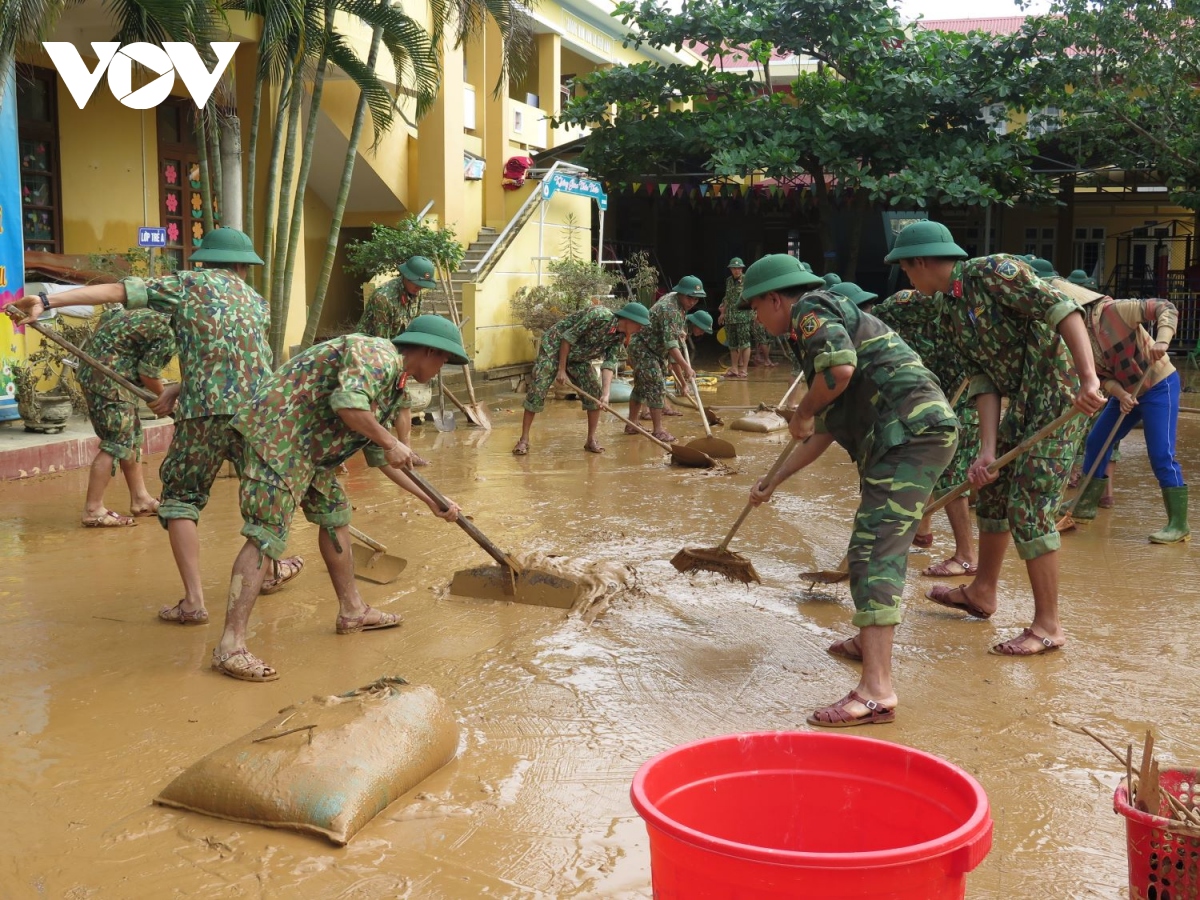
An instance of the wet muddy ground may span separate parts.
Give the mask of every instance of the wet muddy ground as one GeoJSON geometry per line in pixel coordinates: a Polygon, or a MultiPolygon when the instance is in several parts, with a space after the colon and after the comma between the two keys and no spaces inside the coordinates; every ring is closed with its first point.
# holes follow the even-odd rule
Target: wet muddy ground
{"type": "MultiPolygon", "coordinates": [[[[245,684],[209,672],[230,565],[240,543],[235,481],[219,480],[201,525],[211,624],[193,629],[160,624],[154,611],[181,596],[165,534],[151,522],[132,529],[79,529],[85,471],[0,486],[0,615],[6,646],[0,657],[0,896],[6,897],[639,898],[650,897],[647,833],[628,801],[629,782],[641,762],[672,745],[724,732],[801,728],[809,710],[843,695],[858,673],[823,650],[832,639],[849,634],[850,600],[845,586],[808,590],[796,573],[834,565],[843,552],[856,492],[855,469],[837,448],[748,520],[732,547],[751,556],[765,584],[746,588],[705,575],[681,576],[667,562],[681,546],[715,546],[739,512],[749,485],[781,450],[786,436],[724,432],[741,450],[731,476],[668,468],[659,449],[604,422],[605,456],[582,453],[583,417],[574,404],[553,403],[535,425],[529,457],[510,456],[519,428],[519,397],[492,403],[495,431],[416,429],[414,445],[435,464],[424,473],[504,549],[567,553],[632,563],[641,584],[591,625],[553,609],[459,599],[444,592],[453,572],[489,561],[465,535],[356,462],[348,481],[357,526],[411,561],[400,581],[388,586],[360,583],[368,602],[406,617],[400,630],[335,636],[335,606],[310,525],[298,522],[290,547],[310,560],[300,580],[256,606],[249,646],[283,673],[274,684],[245,684]],[[385,674],[433,685],[456,710],[463,732],[458,758],[367,826],[350,846],[153,807],[151,798],[183,768],[300,699],[350,690],[385,674]]],[[[897,724],[855,731],[936,753],[975,774],[988,792],[996,825],[994,850],[968,881],[970,898],[1126,897],[1123,825],[1110,808],[1116,768],[1097,745],[1051,722],[1089,724],[1121,745],[1153,724],[1162,762],[1200,764],[1200,670],[1193,627],[1198,558],[1192,546],[1152,547],[1144,536],[1163,522],[1160,498],[1137,430],[1124,442],[1114,509],[1067,539],[1062,561],[1063,612],[1070,643],[1066,651],[1023,662],[988,656],[988,644],[1027,625],[1032,608],[1024,568],[1011,551],[1004,570],[1000,612],[989,622],[962,619],[920,599],[929,581],[910,571],[908,617],[897,634],[896,676],[901,705],[897,724]]],[[[727,404],[777,400],[787,382],[782,367],[706,395],[727,404]]],[[[1200,471],[1200,417],[1184,415],[1180,427],[1180,457],[1186,473],[1200,471]]],[[[931,556],[913,554],[914,568],[951,553],[944,518],[931,556]]],[[[680,437],[702,435],[695,413],[668,423],[680,437]]],[[[113,484],[108,501],[124,510],[123,485],[113,484]]],[[[149,460],[148,481],[157,488],[157,459],[149,460]]]]}

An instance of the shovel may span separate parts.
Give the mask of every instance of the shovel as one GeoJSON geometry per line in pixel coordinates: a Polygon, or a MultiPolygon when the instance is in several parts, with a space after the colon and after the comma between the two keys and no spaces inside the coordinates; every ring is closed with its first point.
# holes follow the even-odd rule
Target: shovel
{"type": "Polygon", "coordinates": [[[672,462],[686,467],[699,468],[711,468],[717,465],[716,460],[699,450],[686,446],[681,446],[664,442],[655,437],[648,431],[617,411],[604,404],[569,381],[567,386],[581,396],[605,409],[626,424],[634,428],[642,435],[671,454],[672,462]]]}
{"type": "Polygon", "coordinates": [[[351,544],[355,568],[355,576],[374,583],[387,584],[393,581],[403,572],[407,565],[406,559],[387,554],[387,548],[353,526],[349,526],[350,535],[366,547],[359,544],[351,544]]]}
{"type": "MultiPolygon", "coordinates": [[[[492,427],[492,423],[484,405],[480,404],[476,398],[469,364],[463,366],[462,369],[470,400],[470,404],[464,407],[464,412],[471,423],[490,431],[492,427]]],[[[438,264],[438,275],[441,282],[451,320],[461,333],[465,320],[460,320],[457,303],[454,297],[452,279],[446,269],[438,264]]]]}
{"type": "Polygon", "coordinates": [[[440,432],[453,432],[456,428],[456,419],[453,411],[447,413],[445,406],[445,393],[444,383],[439,375],[439,410],[433,417],[434,422],[436,429],[440,432]]]}
{"type": "MultiPolygon", "coordinates": [[[[736,448],[730,441],[713,437],[710,424],[703,405],[693,371],[690,381],[696,405],[701,415],[706,437],[689,442],[688,447],[706,454],[717,459],[735,458],[737,454],[736,448]]],[[[683,353],[689,369],[691,368],[690,356],[685,342],[682,346],[683,353]]]]}

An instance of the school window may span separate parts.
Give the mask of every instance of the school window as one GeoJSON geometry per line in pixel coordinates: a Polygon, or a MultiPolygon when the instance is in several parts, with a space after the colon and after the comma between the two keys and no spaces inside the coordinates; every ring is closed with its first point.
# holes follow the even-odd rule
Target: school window
{"type": "Polygon", "coordinates": [[[1031,110],[1028,119],[1028,134],[1033,135],[1040,135],[1059,130],[1061,111],[1058,107],[1050,106],[1044,108],[1031,110]]]}
{"type": "Polygon", "coordinates": [[[985,123],[990,127],[993,132],[999,135],[1006,135],[1008,126],[1008,112],[1005,105],[1000,103],[988,105],[982,108],[981,113],[981,117],[985,123]]]}
{"type": "Polygon", "coordinates": [[[1096,275],[1103,278],[1106,231],[1105,227],[1078,227],[1074,230],[1073,253],[1073,268],[1083,270],[1089,275],[1096,275]]]}
{"type": "Polygon", "coordinates": [[[997,247],[996,238],[996,231],[994,227],[988,231],[988,240],[985,248],[983,240],[983,227],[971,226],[963,229],[960,241],[961,246],[972,258],[995,252],[997,247]]]}
{"type": "MultiPolygon", "coordinates": [[[[195,106],[188,100],[170,98],[157,108],[160,201],[159,222],[167,231],[167,246],[161,251],[172,269],[190,268],[191,253],[200,247],[204,235],[203,216],[203,198],[195,124],[195,106]]],[[[220,211],[214,199],[213,219],[215,226],[219,225],[220,211]]]]}
{"type": "Polygon", "coordinates": [[[18,133],[22,203],[22,226],[25,250],[62,253],[61,204],[57,115],[57,78],[53,70],[23,65],[18,67],[17,86],[18,133]]]}
{"type": "Polygon", "coordinates": [[[1041,227],[1037,228],[1025,228],[1023,254],[1032,254],[1041,258],[1052,259],[1055,251],[1055,227],[1041,227]]]}

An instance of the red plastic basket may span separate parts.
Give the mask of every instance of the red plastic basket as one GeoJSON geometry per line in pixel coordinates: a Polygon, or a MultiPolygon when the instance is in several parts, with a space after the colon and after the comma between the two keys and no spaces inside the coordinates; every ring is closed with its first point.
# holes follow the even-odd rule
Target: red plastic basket
{"type": "MultiPolygon", "coordinates": [[[[1114,811],[1124,817],[1126,826],[1130,900],[1200,900],[1200,829],[1181,831],[1178,824],[1165,816],[1147,813],[1130,806],[1125,785],[1121,783],[1114,795],[1114,811]]],[[[1194,770],[1163,770],[1160,774],[1160,788],[1190,807],[1200,803],[1200,771],[1194,770]]],[[[1159,813],[1169,812],[1165,796],[1160,805],[1159,813]]]]}

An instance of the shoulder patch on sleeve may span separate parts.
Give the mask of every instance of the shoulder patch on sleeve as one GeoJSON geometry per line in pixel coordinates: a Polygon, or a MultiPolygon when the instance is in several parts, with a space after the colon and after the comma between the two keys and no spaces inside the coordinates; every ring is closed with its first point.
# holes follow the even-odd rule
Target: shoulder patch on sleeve
{"type": "Polygon", "coordinates": [[[1016,261],[1010,258],[995,257],[991,258],[989,268],[997,275],[1001,278],[1007,281],[1014,280],[1020,273],[1020,266],[1016,261]]]}
{"type": "Polygon", "coordinates": [[[799,332],[805,337],[811,337],[821,326],[821,321],[815,312],[810,311],[801,318],[799,324],[799,332]]]}

